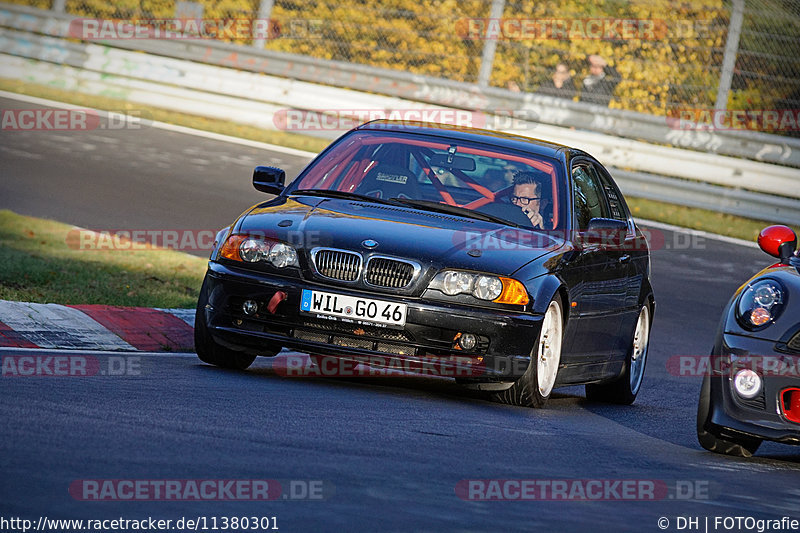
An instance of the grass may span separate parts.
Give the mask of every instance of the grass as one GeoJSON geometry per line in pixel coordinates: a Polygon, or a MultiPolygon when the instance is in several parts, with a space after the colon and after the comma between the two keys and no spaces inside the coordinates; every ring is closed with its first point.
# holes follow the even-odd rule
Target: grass
{"type": "Polygon", "coordinates": [[[625,197],[627,202],[635,218],[646,219],[672,224],[678,226],[724,235],[750,241],[755,241],[760,231],[765,227],[774,223],[761,221],[697,208],[693,208],[645,199],[625,197]]]}
{"type": "Polygon", "coordinates": [[[110,250],[81,250],[67,244],[67,237],[73,226],[57,222],[19,215],[7,210],[0,210],[0,252],[3,258],[0,270],[0,299],[44,303],[55,302],[63,304],[96,304],[174,308],[193,308],[196,304],[206,265],[205,259],[170,250],[156,249],[130,251],[110,250]]]}

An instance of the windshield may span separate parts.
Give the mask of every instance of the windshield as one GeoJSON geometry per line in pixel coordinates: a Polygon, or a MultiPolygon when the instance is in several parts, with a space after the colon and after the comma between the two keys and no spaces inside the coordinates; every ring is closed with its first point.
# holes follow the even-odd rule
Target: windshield
{"type": "Polygon", "coordinates": [[[489,145],[444,139],[440,137],[392,132],[356,131],[341,139],[322,157],[315,160],[289,188],[288,192],[315,190],[337,191],[385,201],[399,198],[406,205],[419,209],[454,208],[469,215],[471,211],[522,227],[546,230],[564,228],[563,181],[561,167],[555,159],[507,150],[489,145]]]}

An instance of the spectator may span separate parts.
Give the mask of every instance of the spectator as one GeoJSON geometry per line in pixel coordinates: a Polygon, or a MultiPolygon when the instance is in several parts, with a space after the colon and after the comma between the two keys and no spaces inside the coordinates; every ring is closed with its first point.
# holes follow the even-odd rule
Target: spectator
{"type": "Polygon", "coordinates": [[[537,92],[541,94],[561,98],[573,99],[576,94],[575,86],[572,79],[568,66],[561,61],[556,67],[552,77],[552,81],[547,81],[540,86],[537,92]]]}
{"type": "Polygon", "coordinates": [[[583,79],[583,85],[579,101],[607,106],[612,98],[614,90],[620,81],[620,76],[616,69],[608,64],[601,56],[592,54],[587,58],[589,65],[589,75],[583,79]]]}

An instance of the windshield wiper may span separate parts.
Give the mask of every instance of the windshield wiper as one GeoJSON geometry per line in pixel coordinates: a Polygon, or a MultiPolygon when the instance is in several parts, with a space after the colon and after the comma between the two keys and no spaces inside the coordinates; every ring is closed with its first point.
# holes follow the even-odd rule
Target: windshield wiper
{"type": "Polygon", "coordinates": [[[432,211],[449,214],[491,222],[516,227],[522,227],[515,223],[499,217],[476,211],[463,207],[440,203],[431,201],[400,198],[392,198],[393,201],[412,207],[420,208],[432,211]]]}
{"type": "Polygon", "coordinates": [[[343,191],[324,189],[300,189],[289,192],[289,195],[302,195],[317,196],[364,201],[397,206],[402,205],[393,199],[383,199],[355,193],[343,191]]]}

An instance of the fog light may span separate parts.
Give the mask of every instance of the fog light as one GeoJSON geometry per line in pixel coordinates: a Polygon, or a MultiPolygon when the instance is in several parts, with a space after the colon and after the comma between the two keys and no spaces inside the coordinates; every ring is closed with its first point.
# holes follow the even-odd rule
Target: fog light
{"type": "Polygon", "coordinates": [[[469,351],[474,349],[477,345],[477,337],[473,334],[466,333],[461,335],[458,341],[460,347],[465,350],[469,351]]]}
{"type": "Polygon", "coordinates": [[[255,315],[258,309],[258,305],[256,301],[252,300],[246,300],[242,305],[243,312],[247,315],[255,315]]]}
{"type": "Polygon", "coordinates": [[[744,369],[736,372],[734,379],[734,387],[737,393],[742,397],[747,399],[751,399],[758,395],[761,389],[761,378],[755,371],[748,369],[744,369]]]}

